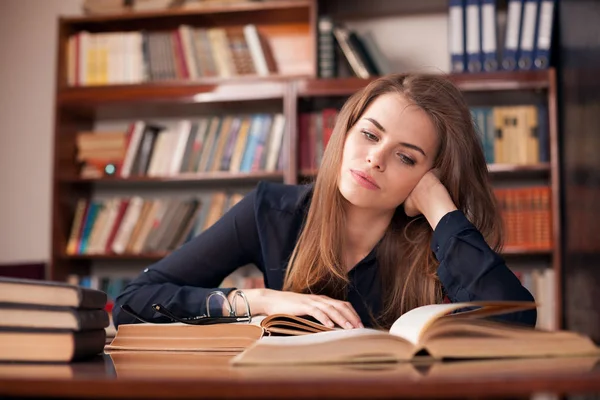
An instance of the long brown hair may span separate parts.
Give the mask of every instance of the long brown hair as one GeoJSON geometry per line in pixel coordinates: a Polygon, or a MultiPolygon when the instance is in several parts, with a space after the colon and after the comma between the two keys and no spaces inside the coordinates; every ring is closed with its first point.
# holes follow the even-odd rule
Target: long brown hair
{"type": "MultiPolygon", "coordinates": [[[[283,289],[303,293],[319,293],[340,299],[344,297],[349,283],[343,260],[345,216],[342,195],[337,188],[344,145],[347,133],[359,119],[368,106],[381,94],[398,93],[424,110],[430,117],[440,138],[440,147],[434,165],[440,172],[440,179],[447,189],[454,203],[481,232],[489,245],[497,252],[501,246],[501,222],[492,191],[480,140],[474,126],[468,106],[459,90],[445,76],[425,74],[396,74],[379,78],[351,96],[341,109],[314,185],[310,207],[298,241],[291,255],[283,289]]],[[[372,323],[387,328],[403,313],[416,307],[441,301],[441,285],[436,275],[438,263],[430,247],[433,231],[424,217],[408,218],[400,205],[396,211],[388,228],[377,249],[377,257],[382,287],[382,311],[372,323]]]]}

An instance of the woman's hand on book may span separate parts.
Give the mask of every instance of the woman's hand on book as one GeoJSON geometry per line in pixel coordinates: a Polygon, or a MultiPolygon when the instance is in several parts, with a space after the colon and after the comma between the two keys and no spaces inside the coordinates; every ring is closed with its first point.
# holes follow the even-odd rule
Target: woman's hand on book
{"type": "Polygon", "coordinates": [[[457,208],[451,198],[448,191],[438,178],[436,170],[429,170],[421,179],[406,199],[404,203],[404,209],[406,214],[411,217],[423,214],[431,225],[434,230],[441,218],[449,212],[456,210],[457,208]]]}
{"type": "Polygon", "coordinates": [[[296,316],[309,315],[321,322],[325,326],[332,327],[336,324],[344,329],[363,328],[360,318],[350,303],[343,301],[333,299],[326,296],[305,294],[267,289],[251,289],[243,291],[249,302],[252,314],[257,315],[287,314],[296,316]]]}

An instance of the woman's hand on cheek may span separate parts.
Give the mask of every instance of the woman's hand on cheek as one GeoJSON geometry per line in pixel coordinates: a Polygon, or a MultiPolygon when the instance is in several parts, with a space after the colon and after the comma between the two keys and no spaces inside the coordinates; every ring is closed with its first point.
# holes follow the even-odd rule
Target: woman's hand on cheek
{"type": "Polygon", "coordinates": [[[457,209],[450,196],[447,190],[438,178],[436,170],[429,170],[420,180],[404,202],[404,209],[406,214],[411,217],[423,214],[434,230],[441,218],[446,214],[457,209]]]}

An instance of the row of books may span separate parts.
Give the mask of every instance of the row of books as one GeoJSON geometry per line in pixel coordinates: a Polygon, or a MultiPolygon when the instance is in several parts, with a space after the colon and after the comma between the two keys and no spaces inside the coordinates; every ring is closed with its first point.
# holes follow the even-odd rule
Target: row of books
{"type": "Polygon", "coordinates": [[[114,174],[123,178],[131,176],[145,176],[156,177],[173,176],[184,173],[227,171],[232,173],[262,171],[272,172],[283,169],[284,158],[282,148],[285,126],[285,117],[281,114],[253,114],[249,115],[217,115],[191,120],[181,120],[172,128],[142,121],[137,121],[131,124],[126,132],[79,132],[77,136],[77,160],[83,163],[80,173],[81,177],[96,178],[105,174],[107,164],[115,165],[114,174]]]}
{"type": "MultiPolygon", "coordinates": [[[[65,254],[121,254],[162,253],[174,250],[212,225],[227,211],[244,197],[241,193],[229,194],[222,192],[214,192],[205,200],[195,198],[189,199],[169,198],[147,199],[137,196],[129,198],[114,198],[99,200],[80,198],[77,203],[65,254]]],[[[505,247],[510,248],[537,249],[547,250],[552,247],[552,217],[551,213],[550,188],[546,186],[536,187],[495,189],[505,228],[505,247]]]]}
{"type": "Polygon", "coordinates": [[[493,189],[498,202],[499,208],[502,215],[504,226],[505,247],[535,250],[550,250],[553,244],[552,231],[551,187],[547,186],[531,186],[533,187],[493,189]]]}
{"type": "Polygon", "coordinates": [[[509,0],[505,24],[500,24],[501,20],[497,11],[497,0],[449,0],[449,47],[452,72],[460,73],[465,72],[491,72],[499,70],[511,71],[518,70],[545,69],[550,66],[550,57],[556,0],[509,0]]]}
{"type": "Polygon", "coordinates": [[[320,111],[301,113],[298,117],[299,155],[298,163],[301,171],[312,171],[318,169],[321,163],[325,149],[332,134],[339,111],[334,108],[326,108],[320,111]]]}
{"type": "Polygon", "coordinates": [[[529,290],[538,305],[537,312],[537,322],[536,327],[542,329],[554,330],[557,326],[556,315],[556,308],[555,271],[550,268],[536,269],[517,271],[515,273],[522,285],[529,290]]]}
{"type": "Polygon", "coordinates": [[[133,84],[150,81],[177,80],[191,80],[203,77],[229,77],[243,75],[255,75],[264,76],[275,73],[277,69],[275,60],[267,43],[253,23],[248,25],[224,28],[196,28],[182,24],[177,30],[158,31],[94,33],[82,31],[69,37],[67,47],[67,83],[72,86],[108,85],[113,84],[133,84]]]}
{"type": "Polygon", "coordinates": [[[206,198],[160,198],[152,199],[136,196],[129,198],[115,198],[96,200],[81,198],[77,202],[66,250],[67,255],[84,254],[121,254],[164,253],[175,249],[211,226],[227,211],[243,198],[243,194],[235,193],[216,192],[206,198]]]}
{"type": "Polygon", "coordinates": [[[471,113],[481,139],[485,157],[488,164],[497,163],[505,163],[521,165],[535,164],[550,161],[548,114],[546,105],[538,105],[503,106],[491,107],[471,107],[471,113]]]}
{"type": "Polygon", "coordinates": [[[370,33],[361,34],[348,28],[342,24],[334,22],[331,17],[324,15],[319,17],[318,26],[317,56],[318,76],[322,78],[328,78],[354,76],[365,79],[394,72],[388,60],[383,54],[373,37],[370,33]]]}

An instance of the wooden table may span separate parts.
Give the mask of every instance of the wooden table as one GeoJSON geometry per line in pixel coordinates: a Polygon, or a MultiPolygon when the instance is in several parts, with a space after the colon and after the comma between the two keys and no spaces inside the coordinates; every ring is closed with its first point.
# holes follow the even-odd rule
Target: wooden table
{"type": "Polygon", "coordinates": [[[68,364],[0,364],[0,397],[19,397],[23,396],[73,398],[196,398],[200,397],[223,398],[283,398],[393,398],[435,397],[455,398],[478,397],[528,397],[537,393],[578,394],[583,393],[600,394],[600,358],[574,358],[527,360],[464,361],[456,362],[409,364],[369,364],[340,366],[286,367],[233,367],[228,364],[231,355],[187,353],[172,354],[120,352],[100,355],[90,361],[68,364]]]}

